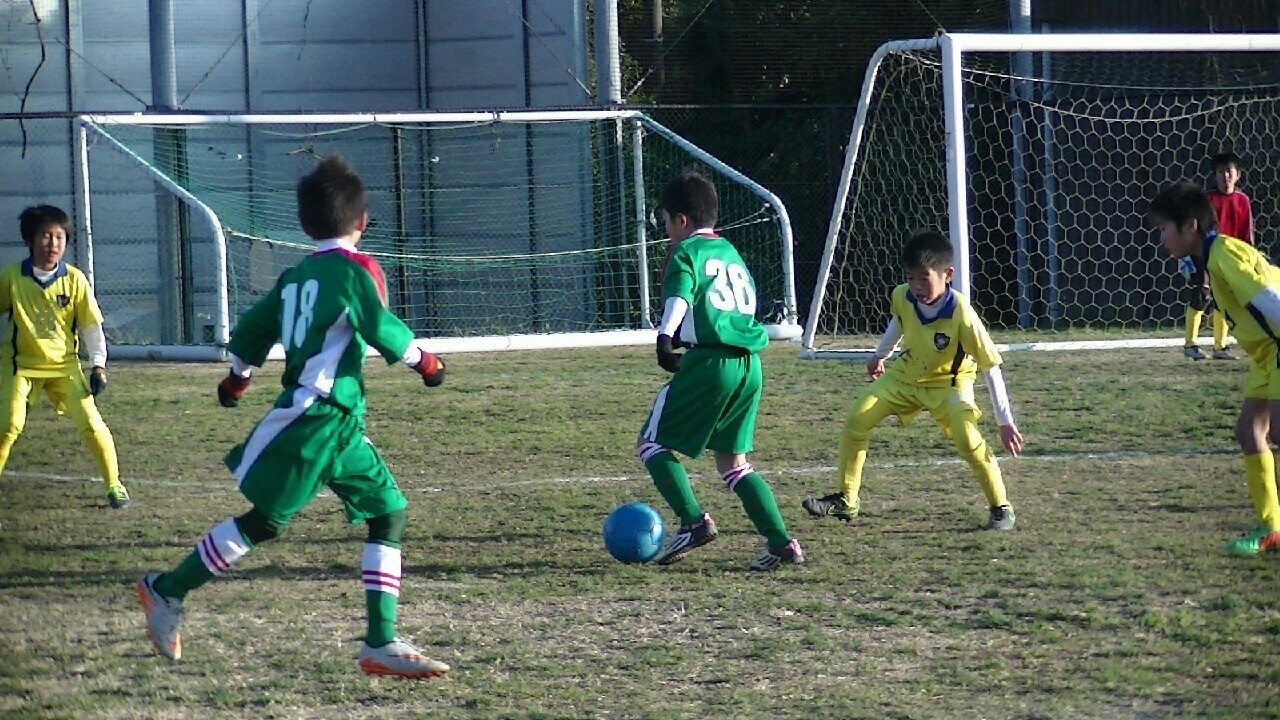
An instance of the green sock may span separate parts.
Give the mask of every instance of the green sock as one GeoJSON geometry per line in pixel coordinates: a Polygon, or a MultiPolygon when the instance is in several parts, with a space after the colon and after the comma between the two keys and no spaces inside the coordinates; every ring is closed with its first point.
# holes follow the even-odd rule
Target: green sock
{"type": "Polygon", "coordinates": [[[366,590],[366,605],[368,621],[365,642],[372,647],[380,647],[391,642],[395,636],[395,627],[397,612],[398,598],[390,593],[366,590]]]}
{"type": "Polygon", "coordinates": [[[787,544],[792,539],[787,531],[771,489],[758,473],[750,472],[737,481],[733,491],[739,498],[747,515],[754,525],[758,533],[767,539],[770,549],[776,550],[787,544]]]}
{"type": "Polygon", "coordinates": [[[644,464],[652,478],[655,486],[671,510],[680,517],[682,524],[693,524],[701,519],[703,512],[693,493],[691,485],[682,466],[670,451],[663,451],[651,457],[644,464]]]}
{"type": "Polygon", "coordinates": [[[171,572],[163,574],[155,581],[154,586],[156,592],[163,596],[179,599],[184,599],[188,592],[201,586],[214,577],[202,561],[198,551],[193,551],[171,572]]]}

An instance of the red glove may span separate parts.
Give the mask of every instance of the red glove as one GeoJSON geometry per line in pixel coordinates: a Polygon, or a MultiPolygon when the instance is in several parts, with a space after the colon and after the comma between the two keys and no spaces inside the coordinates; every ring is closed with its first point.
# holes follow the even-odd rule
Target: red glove
{"type": "Polygon", "coordinates": [[[427,387],[435,387],[442,384],[445,374],[445,365],[443,359],[438,356],[422,350],[422,356],[418,363],[410,367],[421,376],[424,383],[427,387]]]}
{"type": "Polygon", "coordinates": [[[217,386],[217,392],[219,403],[224,407],[236,407],[250,384],[250,377],[242,377],[230,372],[217,386]]]}

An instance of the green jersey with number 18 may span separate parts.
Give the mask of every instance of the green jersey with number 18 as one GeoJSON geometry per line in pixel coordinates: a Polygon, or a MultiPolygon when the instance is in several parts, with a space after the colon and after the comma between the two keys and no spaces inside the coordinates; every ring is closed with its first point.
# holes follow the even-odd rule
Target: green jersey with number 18
{"type": "Polygon", "coordinates": [[[681,324],[678,339],[686,345],[735,347],[756,354],[768,344],[767,332],[755,317],[757,297],[754,281],[739,253],[729,241],[716,235],[695,234],[678,243],[671,252],[665,272],[663,287],[664,301],[675,296],[684,299],[691,308],[681,324]]]}
{"type": "Polygon", "coordinates": [[[413,339],[413,332],[386,307],[385,277],[376,261],[345,242],[323,241],[316,251],[280,276],[274,288],[239,319],[227,349],[249,365],[260,366],[277,340],[283,346],[286,358],[282,382],[284,390],[276,402],[277,408],[293,405],[295,392],[302,387],[357,415],[364,412],[364,389],[362,371],[367,346],[371,346],[390,363],[402,360],[413,339]]]}

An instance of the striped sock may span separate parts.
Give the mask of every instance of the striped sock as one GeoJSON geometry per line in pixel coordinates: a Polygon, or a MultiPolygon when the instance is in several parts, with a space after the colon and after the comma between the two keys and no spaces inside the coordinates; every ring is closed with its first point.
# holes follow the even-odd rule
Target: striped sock
{"type": "Polygon", "coordinates": [[[362,558],[362,581],[366,597],[366,606],[368,619],[366,641],[372,647],[380,647],[394,640],[398,600],[401,584],[402,560],[400,548],[374,542],[364,543],[362,558]]]}
{"type": "Polygon", "coordinates": [[[252,544],[240,533],[234,519],[230,518],[215,527],[197,542],[194,550],[172,572],[162,575],[155,583],[155,590],[163,596],[184,599],[186,594],[227,571],[251,550],[252,544]]]}

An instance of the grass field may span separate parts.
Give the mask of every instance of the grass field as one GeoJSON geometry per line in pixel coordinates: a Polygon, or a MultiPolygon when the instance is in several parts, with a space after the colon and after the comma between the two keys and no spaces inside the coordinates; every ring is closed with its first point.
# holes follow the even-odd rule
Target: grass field
{"type": "Polygon", "coordinates": [[[721,539],[672,568],[620,566],[605,555],[598,534],[606,512],[625,500],[662,503],[633,456],[633,437],[664,377],[647,348],[451,357],[448,385],[427,393],[409,372],[377,366],[369,372],[370,432],[411,499],[400,630],[455,667],[449,678],[425,684],[365,678],[353,664],[364,621],[358,562],[363,529],[344,524],[338,502],[324,496],[303,513],[280,540],[255,549],[233,572],[188,597],[183,661],[173,665],[152,654],[131,589],[141,572],[171,568],[212,525],[247,509],[221,464],[221,455],[243,436],[273,400],[278,365],[262,373],[241,409],[225,410],[212,397],[223,366],[115,364],[101,407],[114,432],[135,506],[109,512],[75,432],[43,405],[34,412],[0,487],[0,718],[1027,718],[1280,717],[1280,557],[1226,558],[1221,545],[1250,529],[1253,520],[1230,430],[1245,369],[1242,363],[1190,363],[1175,349],[1129,353],[1022,353],[1007,357],[1007,379],[1027,444],[1025,457],[1003,463],[1019,527],[1009,534],[979,532],[987,512],[977,487],[929,421],[877,430],[863,493],[863,514],[854,525],[809,520],[798,503],[832,488],[836,436],[846,407],[865,382],[861,365],[797,360],[792,346],[774,346],[765,354],[767,385],[755,456],[810,560],[761,577],[744,571],[758,546],[735,497],[722,490],[709,458],[689,463],[701,499],[723,529],[721,539]]]}

